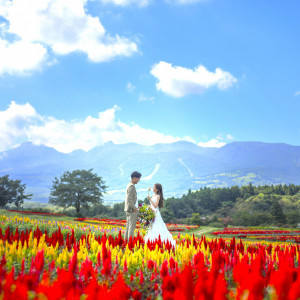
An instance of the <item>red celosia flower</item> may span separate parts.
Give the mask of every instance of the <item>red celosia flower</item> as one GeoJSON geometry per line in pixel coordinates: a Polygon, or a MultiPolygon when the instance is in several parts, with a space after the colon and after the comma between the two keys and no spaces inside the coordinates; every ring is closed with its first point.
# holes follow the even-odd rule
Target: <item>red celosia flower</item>
{"type": "Polygon", "coordinates": [[[135,300],[139,300],[142,299],[142,293],[138,292],[140,291],[134,290],[132,293],[131,297],[135,300]]]}
{"type": "Polygon", "coordinates": [[[129,286],[127,286],[121,273],[120,273],[117,280],[112,286],[110,291],[108,294],[108,299],[116,299],[125,300],[129,299],[132,293],[131,294],[131,290],[129,286]]]}
{"type": "Polygon", "coordinates": [[[149,270],[153,269],[154,265],[154,262],[151,260],[149,260],[147,264],[148,269],[151,269],[149,270]]]}
{"type": "Polygon", "coordinates": [[[111,271],[111,267],[112,267],[111,263],[111,259],[109,257],[105,259],[102,270],[101,271],[102,274],[107,276],[110,275],[111,271]]]}
{"type": "Polygon", "coordinates": [[[142,284],[144,281],[144,277],[142,272],[140,269],[140,279],[139,283],[142,284]]]}
{"type": "Polygon", "coordinates": [[[161,276],[162,277],[163,277],[167,276],[169,272],[168,267],[168,262],[165,260],[162,264],[160,272],[161,276]]]}

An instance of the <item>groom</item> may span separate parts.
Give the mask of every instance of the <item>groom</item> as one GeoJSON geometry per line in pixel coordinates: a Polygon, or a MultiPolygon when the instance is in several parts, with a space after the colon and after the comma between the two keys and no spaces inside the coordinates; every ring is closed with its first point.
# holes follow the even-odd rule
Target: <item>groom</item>
{"type": "Polygon", "coordinates": [[[126,212],[126,216],[127,220],[125,234],[124,238],[125,240],[126,238],[128,242],[130,236],[134,237],[134,231],[136,227],[138,212],[137,192],[136,191],[135,186],[139,181],[142,175],[139,172],[135,171],[131,174],[131,182],[127,185],[124,211],[126,212]]]}

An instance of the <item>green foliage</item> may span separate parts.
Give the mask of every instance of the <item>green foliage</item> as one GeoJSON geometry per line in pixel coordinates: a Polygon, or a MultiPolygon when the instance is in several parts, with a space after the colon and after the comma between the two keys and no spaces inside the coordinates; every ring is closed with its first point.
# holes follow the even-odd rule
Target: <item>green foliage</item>
{"type": "MultiPolygon", "coordinates": [[[[172,197],[165,200],[165,208],[174,215],[174,219],[182,219],[190,221],[194,213],[198,213],[208,219],[213,215],[223,218],[229,217],[233,219],[233,224],[238,225],[272,224],[274,221],[269,213],[273,204],[275,199],[280,202],[284,214],[289,211],[294,211],[300,207],[300,186],[296,185],[280,185],[276,186],[272,185],[256,186],[250,184],[243,186],[233,186],[225,188],[214,188],[202,187],[194,192],[190,191],[185,195],[179,198],[172,197]]],[[[291,222],[294,222],[294,218],[290,218],[291,222]]],[[[203,220],[203,223],[208,222],[203,220]]]]}
{"type": "MultiPolygon", "coordinates": [[[[202,225],[206,224],[217,227],[223,227],[223,223],[216,221],[219,219],[233,218],[232,224],[238,226],[257,226],[274,224],[278,225],[287,224],[296,228],[300,219],[299,213],[300,207],[300,185],[273,185],[255,186],[250,183],[249,185],[217,188],[202,187],[194,192],[189,189],[188,193],[179,198],[171,197],[164,200],[164,207],[160,209],[163,220],[167,223],[184,223],[202,225]]],[[[113,205],[103,205],[102,197],[105,192],[106,187],[102,179],[95,174],[91,173],[92,169],[87,171],[83,170],[76,170],[72,172],[65,172],[63,176],[59,179],[55,178],[52,189],[50,203],[54,204],[64,209],[64,213],[71,217],[81,216],[88,217],[109,218],[126,219],[126,215],[124,211],[124,202],[116,203],[113,205]],[[97,193],[92,192],[98,189],[94,185],[99,188],[97,193]]],[[[9,178],[0,177],[0,207],[2,202],[6,204],[12,203],[13,196],[7,197],[11,189],[3,189],[3,182],[9,182],[9,178]]],[[[143,200],[138,200],[138,204],[149,204],[149,200],[146,198],[143,200]]],[[[46,212],[52,212],[51,208],[46,212]]]]}
{"type": "Polygon", "coordinates": [[[259,212],[252,212],[250,213],[246,211],[238,211],[237,213],[233,215],[233,217],[234,225],[245,226],[255,226],[271,224],[272,222],[272,218],[271,214],[267,213],[259,212]]]}
{"type": "Polygon", "coordinates": [[[286,218],[278,201],[275,199],[273,204],[271,208],[271,214],[273,218],[275,224],[285,224],[286,222],[286,218]]]}
{"type": "Polygon", "coordinates": [[[9,174],[4,176],[0,177],[0,207],[3,208],[8,204],[9,204],[13,203],[16,207],[18,210],[22,204],[23,204],[25,199],[30,199],[32,195],[33,194],[29,194],[25,195],[24,193],[26,188],[26,184],[21,184],[21,180],[14,180],[9,178],[9,174]]]}
{"type": "Polygon", "coordinates": [[[201,225],[202,223],[200,218],[200,214],[198,213],[193,213],[192,217],[191,218],[189,223],[195,225],[201,225]]]}
{"type": "Polygon", "coordinates": [[[106,190],[107,186],[105,186],[102,177],[97,176],[97,174],[92,173],[93,168],[88,170],[75,170],[71,172],[67,171],[63,173],[63,175],[59,178],[55,177],[51,191],[49,201],[49,203],[63,207],[64,209],[70,207],[75,207],[77,215],[78,217],[80,215],[80,211],[82,207],[88,209],[90,205],[101,204],[103,201],[102,197],[106,190]]]}
{"type": "MultiPolygon", "coordinates": [[[[233,218],[231,222],[235,225],[248,226],[273,224],[273,219],[270,213],[275,198],[282,205],[282,209],[287,218],[287,223],[296,226],[297,215],[293,212],[299,211],[300,203],[300,186],[294,186],[290,187],[286,185],[278,186],[254,186],[250,184],[242,187],[237,186],[233,186],[226,188],[211,188],[205,187],[195,191],[188,191],[187,195],[177,198],[173,197],[165,199],[164,206],[160,211],[164,221],[167,223],[173,222],[193,224],[192,222],[203,224],[210,224],[215,221],[217,227],[224,227],[221,222],[216,222],[217,218],[222,218],[223,220],[227,218],[233,218]],[[200,223],[195,214],[206,217],[200,223]]],[[[105,213],[106,217],[120,218],[125,219],[125,215],[123,209],[124,202],[111,206],[104,206],[108,209],[105,213]]],[[[139,200],[138,203],[144,203],[149,204],[149,201],[146,197],[144,200],[139,200]]]]}
{"type": "Polygon", "coordinates": [[[25,184],[21,184],[21,180],[15,180],[15,182],[14,184],[16,192],[15,197],[12,198],[12,200],[14,204],[15,205],[17,210],[19,209],[22,204],[23,204],[25,199],[30,199],[32,196],[32,194],[28,194],[26,195],[24,194],[26,187],[26,185],[25,184]]]}
{"type": "Polygon", "coordinates": [[[12,201],[12,199],[15,195],[15,191],[13,187],[14,186],[13,181],[14,180],[9,179],[9,175],[4,175],[6,176],[0,177],[0,207],[2,208],[9,203],[13,202],[12,201]]]}
{"type": "MultiPolygon", "coordinates": [[[[143,202],[144,203],[148,205],[150,204],[150,202],[148,198],[146,197],[143,202]]],[[[140,200],[139,199],[139,201],[140,201],[140,200]]]]}
{"type": "Polygon", "coordinates": [[[285,214],[287,223],[296,228],[300,222],[300,215],[299,210],[294,210],[296,211],[292,211],[285,214]]]}
{"type": "Polygon", "coordinates": [[[171,223],[174,218],[174,214],[172,213],[173,212],[165,208],[161,208],[163,209],[160,209],[160,212],[163,219],[165,223],[171,223]]]}

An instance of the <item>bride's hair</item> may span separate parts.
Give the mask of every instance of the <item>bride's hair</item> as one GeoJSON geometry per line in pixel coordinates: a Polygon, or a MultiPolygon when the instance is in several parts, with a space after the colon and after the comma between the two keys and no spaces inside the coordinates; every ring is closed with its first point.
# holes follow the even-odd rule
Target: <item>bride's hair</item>
{"type": "Polygon", "coordinates": [[[162,185],[160,183],[157,183],[156,182],[155,187],[157,190],[157,194],[161,196],[160,197],[158,207],[161,208],[163,207],[164,198],[163,196],[163,192],[162,185]]]}

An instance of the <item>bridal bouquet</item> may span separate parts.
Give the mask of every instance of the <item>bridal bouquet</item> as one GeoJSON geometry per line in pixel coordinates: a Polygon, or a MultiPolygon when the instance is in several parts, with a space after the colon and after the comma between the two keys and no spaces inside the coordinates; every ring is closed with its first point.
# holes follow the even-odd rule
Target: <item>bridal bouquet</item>
{"type": "Polygon", "coordinates": [[[140,203],[138,214],[138,221],[142,224],[140,225],[144,225],[148,227],[154,222],[155,218],[155,213],[152,209],[150,205],[145,205],[147,204],[141,205],[140,203]]]}

